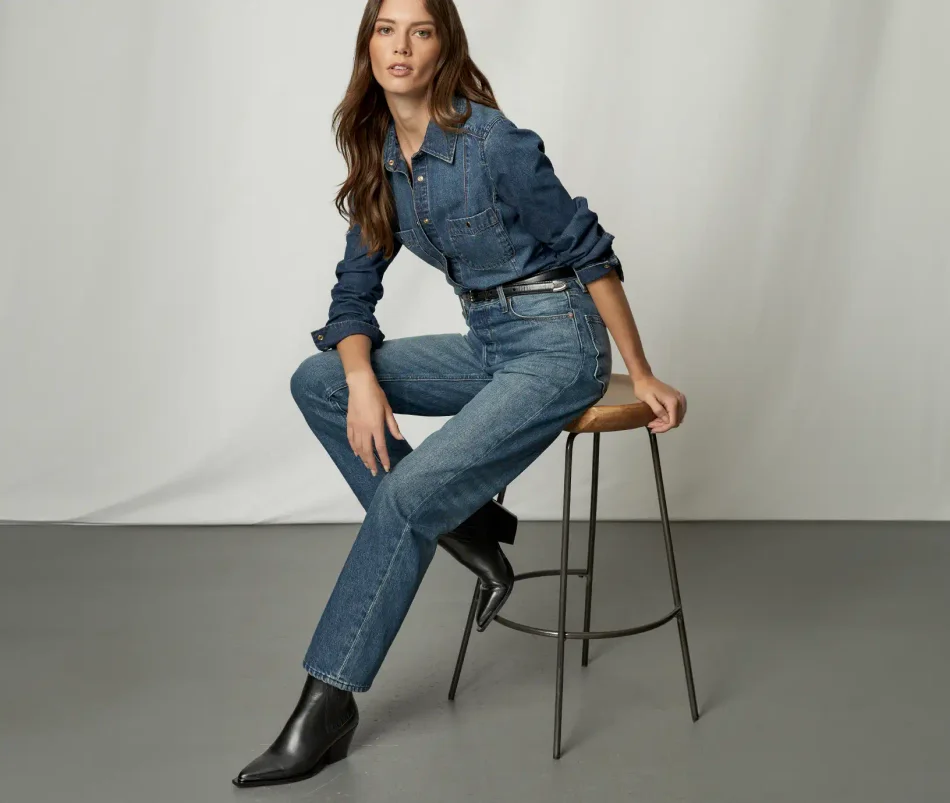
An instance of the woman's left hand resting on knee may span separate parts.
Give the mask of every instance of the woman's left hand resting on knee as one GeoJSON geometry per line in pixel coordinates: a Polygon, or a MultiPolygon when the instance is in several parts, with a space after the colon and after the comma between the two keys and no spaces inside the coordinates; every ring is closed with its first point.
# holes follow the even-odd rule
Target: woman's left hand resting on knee
{"type": "Polygon", "coordinates": [[[336,347],[343,364],[349,394],[347,417],[347,440],[354,452],[375,477],[378,472],[374,447],[387,474],[391,468],[385,437],[385,429],[389,429],[394,438],[404,440],[388,400],[375,375],[370,358],[370,339],[364,334],[356,333],[342,339],[336,347]]]}
{"type": "Polygon", "coordinates": [[[687,402],[684,394],[654,376],[644,354],[637,327],[619,277],[612,269],[608,274],[587,284],[587,288],[629,371],[635,396],[650,406],[656,416],[647,426],[655,434],[665,432],[680,425],[686,414],[687,402]]]}

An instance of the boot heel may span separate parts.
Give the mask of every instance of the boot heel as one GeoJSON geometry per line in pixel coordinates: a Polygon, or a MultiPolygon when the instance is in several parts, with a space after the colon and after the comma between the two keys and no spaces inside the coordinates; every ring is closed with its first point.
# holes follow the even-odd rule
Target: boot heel
{"type": "Polygon", "coordinates": [[[325,756],[325,764],[330,764],[340,760],[346,757],[355,734],[356,728],[354,728],[329,747],[325,756]]]}

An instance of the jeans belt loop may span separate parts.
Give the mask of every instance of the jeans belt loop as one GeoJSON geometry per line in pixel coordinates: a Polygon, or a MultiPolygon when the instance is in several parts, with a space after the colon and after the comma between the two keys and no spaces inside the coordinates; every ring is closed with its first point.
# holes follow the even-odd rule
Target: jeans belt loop
{"type": "Polygon", "coordinates": [[[503,286],[501,285],[496,285],[496,290],[499,301],[504,308],[507,308],[507,302],[503,286]]]}

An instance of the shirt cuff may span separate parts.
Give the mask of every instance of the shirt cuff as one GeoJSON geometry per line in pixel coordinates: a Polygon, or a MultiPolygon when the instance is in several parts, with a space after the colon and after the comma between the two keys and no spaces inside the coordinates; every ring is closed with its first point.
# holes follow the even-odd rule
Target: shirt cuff
{"type": "Polygon", "coordinates": [[[614,253],[610,257],[604,260],[599,260],[580,267],[574,267],[575,274],[580,282],[585,286],[591,282],[607,274],[611,269],[615,269],[622,283],[624,280],[624,276],[622,266],[618,257],[614,253]]]}
{"type": "Polygon", "coordinates": [[[335,348],[340,341],[350,335],[359,333],[369,336],[371,343],[371,350],[380,346],[384,339],[384,335],[378,327],[361,320],[345,320],[329,324],[310,333],[313,341],[319,351],[327,351],[335,348]]]}

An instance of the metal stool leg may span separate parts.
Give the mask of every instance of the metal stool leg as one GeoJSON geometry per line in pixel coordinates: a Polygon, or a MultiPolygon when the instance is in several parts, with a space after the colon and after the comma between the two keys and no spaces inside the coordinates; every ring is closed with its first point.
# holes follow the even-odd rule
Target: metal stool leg
{"type": "Polygon", "coordinates": [[[566,610],[569,546],[570,502],[571,476],[573,443],[577,433],[569,433],[566,444],[563,497],[561,558],[557,648],[557,671],[553,757],[559,760],[561,751],[561,730],[563,699],[564,657],[566,622],[566,610]]]}
{"type": "MultiPolygon", "coordinates": [[[[476,580],[474,593],[469,612],[455,669],[448,696],[448,700],[454,700],[461,671],[463,662],[466,655],[477,607],[478,596],[481,580],[476,580]]],[[[497,494],[496,501],[500,504],[504,503],[503,502],[507,486],[497,494]]]]}
{"type": "Polygon", "coordinates": [[[684,619],[675,562],[668,514],[660,464],[659,452],[656,435],[647,429],[650,441],[665,543],[673,597],[684,665],[692,720],[695,722],[699,716],[684,619]]]}
{"type": "MultiPolygon", "coordinates": [[[[586,573],[585,606],[583,629],[585,632],[590,630],[592,589],[593,581],[595,535],[597,519],[597,506],[600,433],[595,431],[593,439],[593,446],[589,535],[586,573]]],[[[587,668],[589,653],[589,639],[582,639],[582,666],[587,668]]]]}
{"type": "Polygon", "coordinates": [[[463,662],[466,654],[476,613],[480,580],[476,580],[475,589],[470,607],[456,664],[448,696],[448,700],[454,700],[461,671],[463,662]]]}

